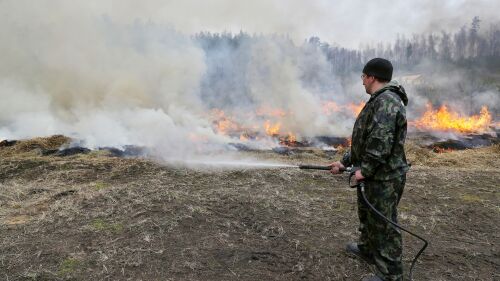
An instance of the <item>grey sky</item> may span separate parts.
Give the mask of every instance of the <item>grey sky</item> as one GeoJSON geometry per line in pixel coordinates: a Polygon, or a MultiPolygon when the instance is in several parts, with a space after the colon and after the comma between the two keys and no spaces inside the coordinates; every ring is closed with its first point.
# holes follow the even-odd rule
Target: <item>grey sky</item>
{"type": "Polygon", "coordinates": [[[450,1],[428,0],[404,0],[397,1],[385,0],[371,1],[353,0],[347,1],[309,0],[264,0],[242,1],[226,0],[140,1],[115,1],[107,0],[93,6],[95,12],[108,14],[113,19],[126,22],[136,18],[171,24],[181,31],[191,33],[203,30],[236,32],[243,30],[252,33],[286,33],[297,41],[315,35],[329,42],[334,42],[347,47],[358,47],[360,43],[393,40],[398,33],[409,35],[431,30],[439,31],[442,29],[455,30],[464,24],[469,24],[473,16],[479,15],[486,26],[499,20],[500,0],[454,0],[450,1]],[[127,2],[136,4],[123,4],[127,2]]]}
{"type": "Polygon", "coordinates": [[[130,23],[137,19],[170,25],[183,32],[189,34],[201,31],[222,31],[258,33],[268,34],[273,33],[287,34],[298,42],[311,36],[319,36],[323,41],[334,42],[346,47],[358,48],[361,43],[393,40],[399,34],[409,35],[426,31],[455,30],[465,24],[469,24],[473,16],[480,16],[484,26],[500,21],[498,15],[500,8],[499,0],[383,0],[374,1],[352,0],[227,0],[145,0],[141,1],[131,0],[96,0],[80,1],[46,0],[31,1],[25,0],[1,0],[0,5],[0,17],[9,18],[8,24],[14,24],[16,20],[25,26],[30,20],[35,27],[41,22],[69,27],[74,26],[82,26],[82,22],[90,22],[104,15],[116,22],[130,23]]]}

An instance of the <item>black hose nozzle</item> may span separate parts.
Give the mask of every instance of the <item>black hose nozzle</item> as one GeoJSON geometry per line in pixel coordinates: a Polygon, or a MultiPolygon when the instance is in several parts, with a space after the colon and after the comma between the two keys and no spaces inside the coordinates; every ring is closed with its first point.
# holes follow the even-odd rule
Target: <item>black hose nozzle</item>
{"type": "Polygon", "coordinates": [[[322,170],[331,170],[332,168],[332,166],[328,166],[312,165],[298,165],[299,169],[305,169],[322,170]]]}
{"type": "MultiPolygon", "coordinates": [[[[299,169],[319,170],[325,170],[329,171],[333,168],[332,167],[331,165],[326,166],[318,165],[298,165],[299,169]]],[[[338,170],[342,172],[346,171],[350,171],[350,169],[348,168],[342,168],[338,170]]]]}

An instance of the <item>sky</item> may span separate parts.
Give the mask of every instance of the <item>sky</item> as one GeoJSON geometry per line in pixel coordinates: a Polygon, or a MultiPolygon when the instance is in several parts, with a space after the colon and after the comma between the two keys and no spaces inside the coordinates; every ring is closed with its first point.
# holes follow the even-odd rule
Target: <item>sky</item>
{"type": "Polygon", "coordinates": [[[500,7],[500,0],[402,0],[398,1],[390,0],[367,1],[359,0],[308,0],[260,0],[246,1],[224,0],[186,0],[182,1],[158,0],[132,1],[100,0],[102,1],[80,1],[86,4],[76,4],[75,10],[81,5],[82,12],[96,15],[104,14],[117,21],[126,23],[136,19],[171,25],[178,30],[187,33],[193,33],[207,30],[215,32],[229,31],[270,34],[274,33],[287,34],[296,41],[300,41],[311,36],[318,36],[325,41],[356,49],[361,44],[394,40],[398,34],[407,34],[446,30],[453,31],[471,22],[472,17],[478,15],[486,26],[498,20],[498,11],[500,7]]]}

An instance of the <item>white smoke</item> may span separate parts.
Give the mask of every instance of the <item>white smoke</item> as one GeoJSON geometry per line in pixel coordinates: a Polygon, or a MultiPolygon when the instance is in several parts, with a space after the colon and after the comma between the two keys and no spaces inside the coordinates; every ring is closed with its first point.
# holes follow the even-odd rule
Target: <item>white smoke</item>
{"type": "Polygon", "coordinates": [[[207,130],[209,123],[201,117],[202,105],[198,99],[200,79],[205,69],[203,52],[193,44],[190,38],[166,26],[133,24],[117,26],[105,18],[95,17],[80,5],[79,9],[65,2],[59,2],[61,10],[53,10],[38,4],[24,14],[20,12],[24,5],[4,1],[0,10],[11,12],[2,19],[0,49],[2,61],[0,68],[0,135],[4,138],[22,138],[59,133],[80,139],[89,147],[132,144],[150,146],[168,146],[178,153],[179,144],[188,139],[189,134],[202,131],[207,138],[220,138],[207,130]]]}
{"type": "MultiPolygon", "coordinates": [[[[0,20],[0,56],[2,60],[0,67],[0,137],[10,139],[26,138],[55,134],[64,134],[79,140],[82,145],[93,148],[105,146],[119,147],[130,144],[150,147],[166,157],[184,156],[202,141],[205,149],[227,144],[232,139],[215,133],[207,114],[214,105],[220,108],[228,107],[226,100],[212,100],[212,105],[208,107],[200,89],[210,58],[188,34],[181,33],[169,25],[130,19],[130,22],[122,23],[99,13],[104,5],[76,4],[63,1],[45,1],[58,5],[56,10],[49,5],[33,4],[26,1],[0,2],[4,17],[0,20]]],[[[264,105],[285,110],[290,114],[282,126],[291,132],[306,136],[335,133],[336,129],[321,113],[321,105],[317,94],[301,85],[300,78],[309,65],[315,65],[322,74],[327,67],[326,58],[319,52],[303,56],[282,39],[265,36],[244,48],[250,59],[240,67],[247,73],[245,89],[252,105],[236,100],[231,109],[248,107],[252,110],[264,105]]],[[[216,85],[209,85],[208,89],[219,90],[216,85]]],[[[220,56],[228,56],[224,50],[220,50],[220,56]]]]}
{"type": "MultiPolygon", "coordinates": [[[[239,121],[251,123],[264,121],[244,117],[247,111],[254,111],[261,107],[279,108],[287,112],[287,117],[281,120],[283,129],[304,137],[323,135],[347,135],[352,125],[352,117],[338,116],[328,117],[321,113],[321,101],[327,97],[342,102],[358,101],[362,96],[362,87],[358,77],[353,78],[354,86],[342,89],[323,53],[311,45],[301,45],[302,38],[317,34],[328,40],[352,45],[354,36],[358,40],[372,40],[365,33],[376,33],[386,22],[374,17],[377,13],[363,13],[364,2],[296,1],[267,1],[237,2],[224,0],[206,1],[143,1],[140,5],[134,1],[95,1],[71,2],[59,0],[16,1],[0,0],[0,138],[14,139],[55,134],[65,134],[81,141],[87,147],[135,145],[144,145],[155,149],[166,157],[184,156],[201,142],[203,152],[235,140],[214,133],[212,121],[207,115],[211,108],[217,107],[240,115],[239,121]],[[242,29],[249,32],[263,32],[263,36],[256,36],[236,48],[236,56],[230,57],[229,47],[221,47],[208,54],[192,36],[196,32],[226,30],[236,32],[242,29]],[[345,19],[347,15],[368,19],[359,24],[350,24],[348,29],[336,21],[345,19]],[[206,79],[213,70],[218,68],[232,71],[221,75],[215,73],[211,80],[206,79]],[[380,23],[374,30],[369,29],[370,21],[380,23]],[[287,34],[283,36],[270,35],[274,33],[287,34]],[[315,81],[308,86],[303,81],[315,81]],[[362,27],[364,32],[353,32],[362,27]]],[[[461,5],[450,5],[454,10],[470,4],[461,5]]],[[[396,12],[383,9],[383,15],[396,12]]]]}
{"type": "MultiPolygon", "coordinates": [[[[332,124],[321,111],[321,107],[320,100],[309,90],[304,88],[301,84],[300,75],[302,74],[299,68],[300,62],[296,62],[297,58],[302,59],[302,65],[310,65],[315,62],[310,60],[318,60],[324,64],[319,71],[321,73],[328,73],[327,69],[326,60],[321,54],[317,54],[311,58],[301,57],[301,53],[295,53],[284,46],[279,45],[276,41],[266,40],[261,40],[252,47],[251,57],[255,59],[252,59],[249,65],[249,75],[248,79],[250,94],[259,104],[276,107],[290,112],[290,118],[283,119],[285,128],[287,128],[293,132],[298,132],[305,137],[311,137],[321,135],[330,135],[334,133],[345,133],[333,130],[332,124]]],[[[328,79],[334,79],[333,76],[328,79]]]]}

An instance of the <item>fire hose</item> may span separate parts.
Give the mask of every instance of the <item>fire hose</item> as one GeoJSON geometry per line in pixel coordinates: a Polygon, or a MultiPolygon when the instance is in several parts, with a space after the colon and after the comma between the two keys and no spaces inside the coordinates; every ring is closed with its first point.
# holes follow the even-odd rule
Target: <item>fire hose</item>
{"type": "MultiPolygon", "coordinates": [[[[355,167],[348,167],[339,171],[343,172],[345,171],[349,172],[349,177],[348,181],[349,187],[353,188],[357,188],[360,192],[365,203],[377,216],[381,218],[395,227],[402,230],[415,237],[422,241],[424,244],[412,261],[409,273],[409,280],[412,281],[413,279],[413,270],[415,265],[417,261],[420,256],[428,246],[428,241],[422,237],[408,230],[397,223],[391,220],[385,216],[370,203],[367,198],[365,192],[365,184],[363,181],[355,182],[355,184],[352,183],[352,179],[359,168],[355,167]]],[[[302,165],[297,166],[301,169],[324,170],[331,170],[332,166],[303,165],[302,165]]]]}

